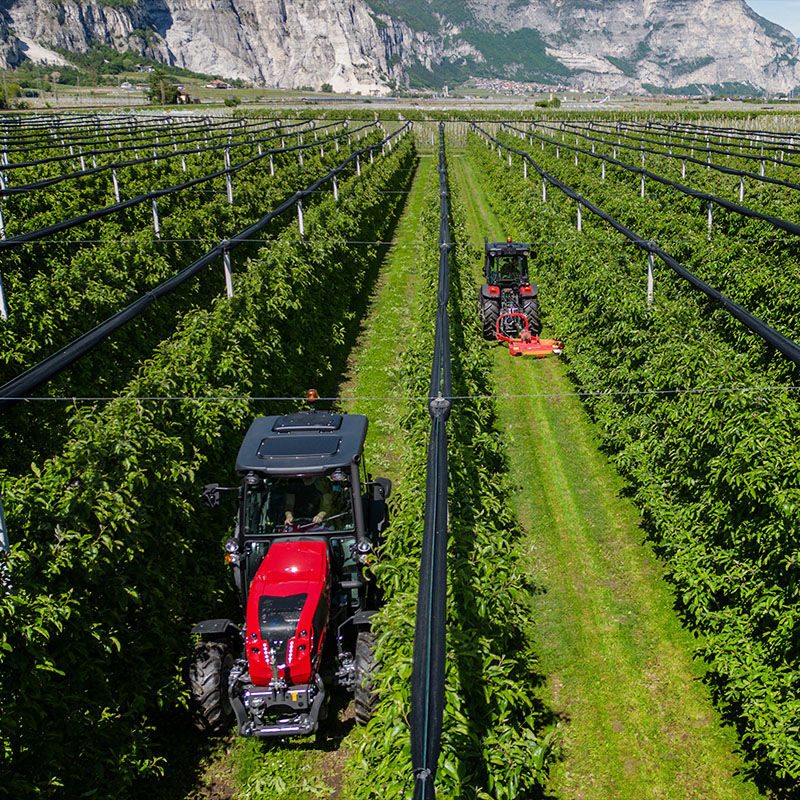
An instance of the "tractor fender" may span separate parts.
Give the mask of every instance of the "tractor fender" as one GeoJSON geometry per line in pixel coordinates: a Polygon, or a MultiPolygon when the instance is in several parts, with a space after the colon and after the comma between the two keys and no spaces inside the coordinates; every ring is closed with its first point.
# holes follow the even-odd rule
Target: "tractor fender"
{"type": "Polygon", "coordinates": [[[533,283],[530,284],[532,291],[531,295],[526,296],[528,297],[537,297],[538,295],[538,288],[537,284],[533,283]]]}
{"type": "Polygon", "coordinates": [[[190,632],[194,635],[198,635],[205,640],[218,640],[230,638],[241,639],[242,634],[240,628],[235,623],[228,619],[214,619],[210,620],[206,620],[196,624],[190,632]]]}
{"type": "Polygon", "coordinates": [[[362,610],[355,613],[352,618],[353,625],[358,630],[369,630],[371,627],[372,621],[371,623],[372,617],[378,612],[375,610],[362,610]]]}
{"type": "Polygon", "coordinates": [[[488,290],[489,286],[488,284],[483,284],[480,289],[480,297],[491,301],[499,303],[501,298],[497,295],[490,295],[488,290]]]}

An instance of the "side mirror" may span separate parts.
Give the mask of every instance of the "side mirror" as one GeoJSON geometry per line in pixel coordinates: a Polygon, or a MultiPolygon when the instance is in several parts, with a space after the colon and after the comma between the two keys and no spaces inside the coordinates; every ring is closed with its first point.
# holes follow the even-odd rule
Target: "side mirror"
{"type": "Polygon", "coordinates": [[[203,502],[210,508],[214,508],[218,506],[220,502],[220,489],[219,484],[215,483],[205,485],[202,495],[203,502]]]}
{"type": "Polygon", "coordinates": [[[381,477],[376,477],[373,482],[373,500],[388,500],[391,494],[392,483],[390,479],[381,477]]]}

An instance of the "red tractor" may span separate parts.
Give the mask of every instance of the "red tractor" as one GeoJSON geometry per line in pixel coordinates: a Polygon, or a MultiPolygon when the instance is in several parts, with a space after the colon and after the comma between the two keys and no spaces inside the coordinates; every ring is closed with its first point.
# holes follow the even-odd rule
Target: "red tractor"
{"type": "Polygon", "coordinates": [[[496,339],[498,330],[505,336],[519,335],[521,327],[527,327],[531,336],[538,336],[540,327],[537,285],[530,283],[528,275],[528,257],[530,250],[528,245],[511,241],[510,236],[507,242],[491,243],[485,237],[484,274],[485,281],[480,290],[480,313],[484,338],[492,341],[496,339]]]}
{"type": "Polygon", "coordinates": [[[541,329],[537,286],[530,283],[528,272],[528,257],[530,250],[528,245],[511,241],[510,236],[505,243],[489,243],[485,237],[484,276],[486,282],[480,287],[479,308],[483,335],[486,340],[507,342],[511,356],[530,355],[540,357],[561,353],[561,343],[553,339],[539,340],[541,329]]]}
{"type": "Polygon", "coordinates": [[[239,491],[239,509],[235,536],[224,543],[245,616],[243,625],[228,619],[207,620],[193,627],[199,637],[190,666],[191,702],[197,727],[209,733],[222,730],[234,714],[239,734],[246,736],[312,735],[325,715],[328,687],[338,685],[355,696],[355,717],[362,725],[370,719],[376,700],[372,682],[375,659],[371,619],[379,605],[379,595],[364,566],[372,558],[387,522],[387,504],[392,484],[385,478],[370,479],[362,459],[368,423],[366,416],[304,411],[291,414],[256,418],[246,434],[235,464],[242,483],[237,487],[206,486],[203,498],[212,506],[218,505],[221,491],[239,491]]]}

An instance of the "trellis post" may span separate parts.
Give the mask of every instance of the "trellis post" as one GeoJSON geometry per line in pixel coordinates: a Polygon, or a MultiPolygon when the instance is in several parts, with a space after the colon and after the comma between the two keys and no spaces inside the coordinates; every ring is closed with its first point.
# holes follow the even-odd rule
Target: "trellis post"
{"type": "Polygon", "coordinates": [[[543,176],[542,183],[542,198],[543,202],[547,202],[547,179],[543,176]]]}
{"type": "Polygon", "coordinates": [[[356,167],[357,175],[360,177],[362,173],[361,170],[360,158],[360,154],[356,156],[356,167]]]}
{"type": "Polygon", "coordinates": [[[269,161],[270,167],[270,172],[271,176],[274,176],[274,168],[273,155],[274,154],[270,153],[269,161]]]}
{"type": "MultiPolygon", "coordinates": [[[[0,275],[0,317],[4,320],[8,320],[8,307],[1,273],[0,275]]],[[[0,505],[0,526],[3,526],[2,513],[2,508],[0,505]]],[[[4,232],[2,238],[5,239],[4,232]]]]}
{"type": "Polygon", "coordinates": [[[577,213],[577,231],[582,233],[582,203],[578,200],[577,213]]]}
{"type": "Polygon", "coordinates": [[[223,267],[226,290],[226,294],[228,298],[232,298],[234,294],[233,289],[230,250],[228,246],[228,241],[226,240],[223,244],[223,267]]]}
{"type": "Polygon", "coordinates": [[[155,238],[159,239],[161,238],[160,227],[160,223],[157,202],[157,200],[154,196],[152,199],[152,209],[153,223],[155,238]]]}
{"type": "Polygon", "coordinates": [[[120,196],[118,180],[117,175],[116,168],[112,168],[112,181],[115,200],[118,204],[120,201],[120,196]]]}
{"type": "Polygon", "coordinates": [[[299,198],[297,202],[298,222],[301,238],[304,238],[305,235],[304,220],[302,204],[302,198],[299,198]]]}
{"type": "MultiPolygon", "coordinates": [[[[2,499],[0,496],[0,551],[9,552],[10,548],[10,544],[7,525],[6,522],[2,503],[2,499]]],[[[5,569],[5,565],[2,566],[2,576],[5,580],[8,577],[5,569]]]]}
{"type": "Polygon", "coordinates": [[[527,160],[523,159],[523,178],[527,179],[528,175],[527,160]]]}
{"type": "Polygon", "coordinates": [[[654,255],[651,251],[648,255],[647,288],[647,304],[649,308],[653,305],[654,297],[654,255]]]}
{"type": "Polygon", "coordinates": [[[227,198],[230,205],[233,205],[232,182],[230,172],[230,156],[228,148],[225,148],[224,153],[224,160],[226,172],[225,176],[226,180],[226,186],[227,198]]]}
{"type": "Polygon", "coordinates": [[[338,187],[337,176],[334,174],[332,178],[334,200],[338,201],[338,187]]]}
{"type": "Polygon", "coordinates": [[[709,240],[711,235],[713,223],[713,201],[709,201],[708,208],[708,232],[709,240]]]}
{"type": "Polygon", "coordinates": [[[744,181],[744,177],[740,175],[739,190],[739,200],[741,204],[744,200],[744,194],[745,188],[744,181]]]}
{"type": "Polygon", "coordinates": [[[641,175],[641,181],[640,194],[642,199],[646,198],[645,197],[645,177],[643,173],[641,175]]]}

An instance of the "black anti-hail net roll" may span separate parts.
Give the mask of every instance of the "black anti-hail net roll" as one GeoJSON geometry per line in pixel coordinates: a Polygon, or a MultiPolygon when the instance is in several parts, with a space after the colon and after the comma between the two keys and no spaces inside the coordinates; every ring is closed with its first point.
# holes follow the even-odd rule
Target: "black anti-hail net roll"
{"type": "Polygon", "coordinates": [[[431,421],[427,463],[426,498],[412,674],[410,727],[412,764],[414,776],[414,800],[433,800],[435,796],[435,781],[440,751],[444,709],[447,575],[448,468],[446,423],[450,412],[452,391],[448,311],[449,291],[449,210],[444,143],[444,127],[440,123],[439,134],[440,225],[439,250],[440,254],[435,339],[428,405],[431,421]]]}

